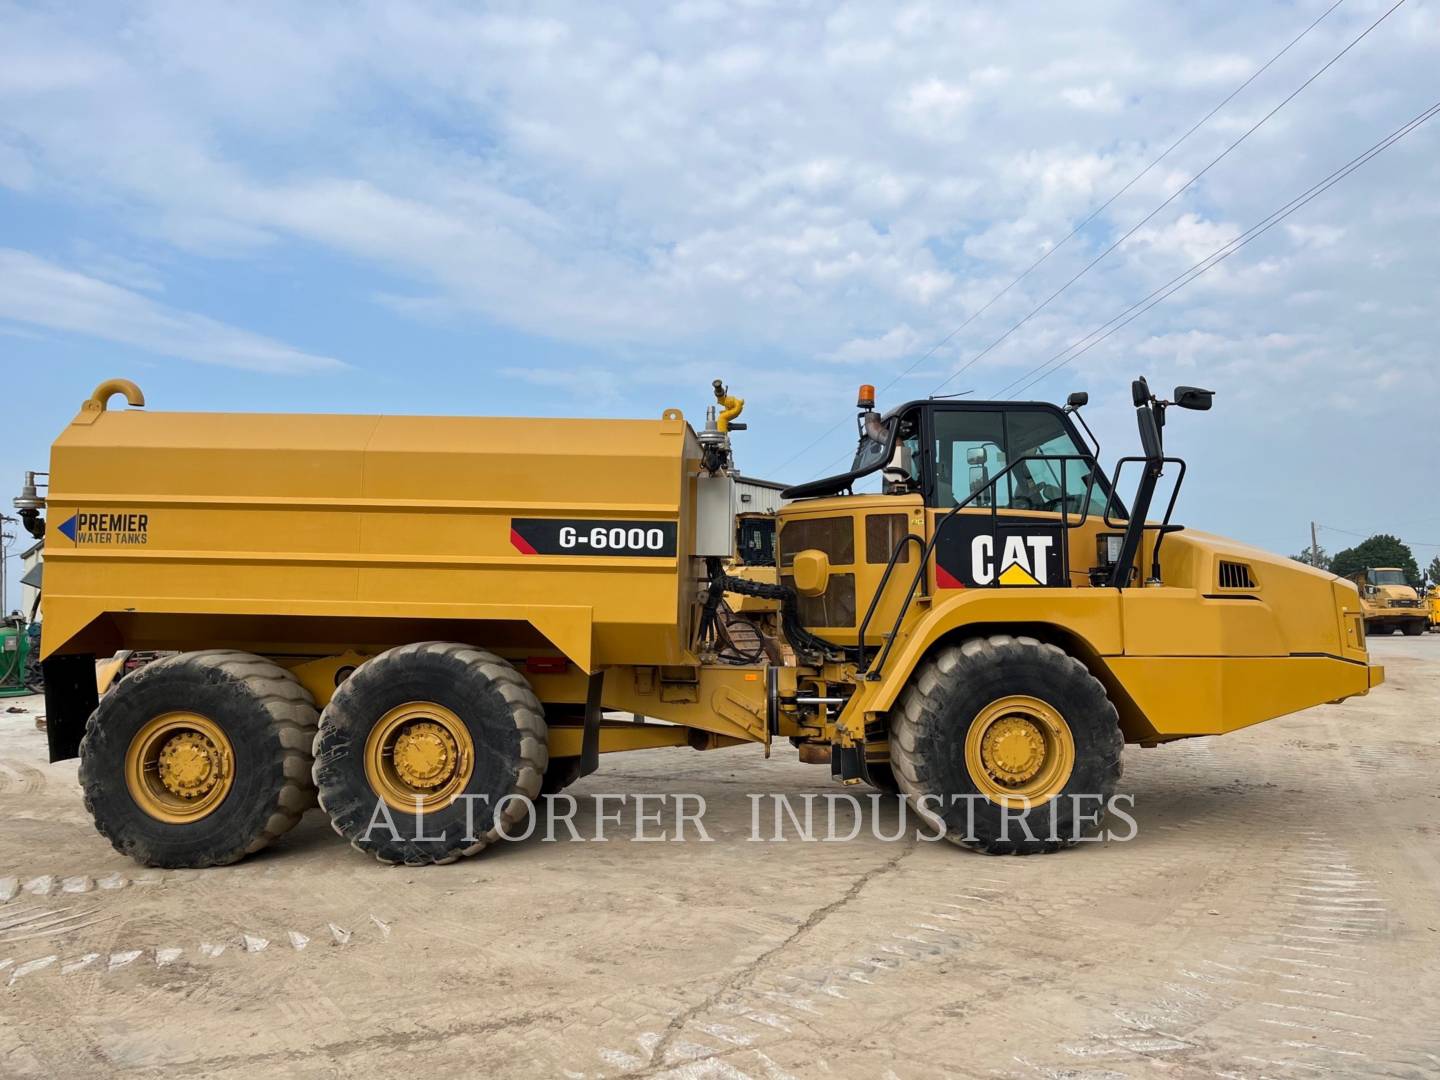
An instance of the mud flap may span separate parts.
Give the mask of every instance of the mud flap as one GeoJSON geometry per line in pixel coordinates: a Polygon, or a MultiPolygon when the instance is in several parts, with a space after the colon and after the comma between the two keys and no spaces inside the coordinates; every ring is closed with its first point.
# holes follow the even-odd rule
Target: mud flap
{"type": "Polygon", "coordinates": [[[582,735],[578,778],[589,775],[597,771],[599,763],[599,736],[602,713],[601,695],[603,689],[604,675],[602,671],[589,675],[584,723],[582,735]]]}
{"type": "Polygon", "coordinates": [[[77,757],[88,719],[98,706],[95,658],[92,654],[51,656],[42,662],[49,759],[51,763],[77,757]]]}
{"type": "Polygon", "coordinates": [[[848,747],[836,743],[831,746],[831,761],[832,777],[844,783],[853,783],[868,779],[865,762],[865,750],[863,741],[848,747]]]}

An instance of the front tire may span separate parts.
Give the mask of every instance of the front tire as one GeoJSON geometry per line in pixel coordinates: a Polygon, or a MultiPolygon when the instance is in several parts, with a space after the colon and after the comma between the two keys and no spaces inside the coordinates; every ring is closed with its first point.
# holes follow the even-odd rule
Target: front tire
{"type": "Polygon", "coordinates": [[[365,662],[340,686],[322,714],[314,749],[314,777],[321,803],[337,832],[381,862],[414,865],[449,862],[478,852],[522,824],[540,788],[548,761],[544,708],[518,670],[496,654],[461,643],[425,642],[394,648],[365,662]]]}
{"type": "Polygon", "coordinates": [[[1425,632],[1427,626],[1422,622],[1417,620],[1413,620],[1403,624],[1403,633],[1407,636],[1418,636],[1425,632]]]}
{"type": "Polygon", "coordinates": [[[1120,779],[1123,741],[1116,710],[1102,686],[1081,663],[1057,647],[1032,638],[997,635],[945,646],[915,670],[890,719],[890,755],[896,781],[921,815],[944,827],[946,838],[959,845],[993,854],[1050,853],[1076,843],[1088,825],[1100,825],[1120,779]]]}
{"type": "Polygon", "coordinates": [[[79,781],[97,829],[117,850],[146,865],[167,868],[202,868],[232,863],[263,848],[296,825],[306,809],[315,805],[310,753],[318,716],[311,697],[290,672],[261,657],[229,649],[178,654],[149,664],[115,685],[90,717],[80,748],[79,781]]]}

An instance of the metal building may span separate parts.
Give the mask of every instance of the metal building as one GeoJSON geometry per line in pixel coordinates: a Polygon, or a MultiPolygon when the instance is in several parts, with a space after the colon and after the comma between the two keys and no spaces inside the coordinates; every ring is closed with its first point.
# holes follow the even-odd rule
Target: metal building
{"type": "Polygon", "coordinates": [[[780,492],[790,485],[741,475],[737,479],[736,487],[737,497],[737,512],[742,513],[776,513],[781,507],[780,492]]]}

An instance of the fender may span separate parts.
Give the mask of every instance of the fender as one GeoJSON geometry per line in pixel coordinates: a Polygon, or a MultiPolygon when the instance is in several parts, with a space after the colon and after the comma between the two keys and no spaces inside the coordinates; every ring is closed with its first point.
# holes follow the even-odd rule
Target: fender
{"type": "Polygon", "coordinates": [[[1119,591],[1110,589],[1046,588],[996,588],[992,589],[943,591],[932,598],[929,611],[903,629],[878,681],[866,683],[860,707],[866,712],[883,712],[892,707],[916,666],[939,640],[968,625],[1012,625],[1016,633],[1024,633],[1027,626],[1054,626],[1080,639],[1098,656],[1117,656],[1124,651],[1119,591]]]}

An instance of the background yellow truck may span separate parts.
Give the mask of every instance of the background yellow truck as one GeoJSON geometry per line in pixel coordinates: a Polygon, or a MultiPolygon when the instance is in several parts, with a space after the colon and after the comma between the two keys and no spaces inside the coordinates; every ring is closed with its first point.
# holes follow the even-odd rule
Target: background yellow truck
{"type": "Polygon", "coordinates": [[[47,493],[26,491],[21,518],[47,545],[42,646],[51,758],[80,757],[80,780],[98,829],[120,850],[151,865],[200,867],[234,861],[279,837],[317,800],[341,836],[386,862],[439,863],[482,850],[531,812],[527,802],[595,769],[601,753],[662,746],[702,749],[787,739],[840,782],[894,785],[954,842],[988,852],[1043,853],[1072,843],[1118,791],[1121,747],[1220,733],[1369,690],[1384,674],[1367,662],[1356,586],[1285,558],[1177,525],[1159,481],[1185,472],[1161,441],[1167,406],[1208,409],[1210,392],[1179,387],[1174,402],[1159,400],[1141,379],[1132,388],[1142,451],[1105,474],[1077,420],[1083,394],[1066,403],[923,400],[875,412],[872,389],[861,393],[855,459],[844,473],[789,489],[778,517],[778,582],[739,576],[731,435],[740,403],[718,384],[708,422],[697,432],[675,408],[649,421],[147,412],[139,387],[120,379],[99,386],[53,445],[47,493]],[[765,648],[745,654],[718,629],[725,594],[768,601],[752,622],[765,648]],[[97,704],[94,659],[125,649],[178,651],[127,675],[97,704]],[[606,709],[652,718],[648,723],[608,722],[606,709]]]}
{"type": "Polygon", "coordinates": [[[1430,624],[1429,606],[1408,582],[1404,570],[1400,568],[1368,568],[1352,576],[1359,589],[1363,608],[1366,633],[1372,635],[1391,635],[1397,630],[1411,636],[1423,634],[1430,624]]]}

